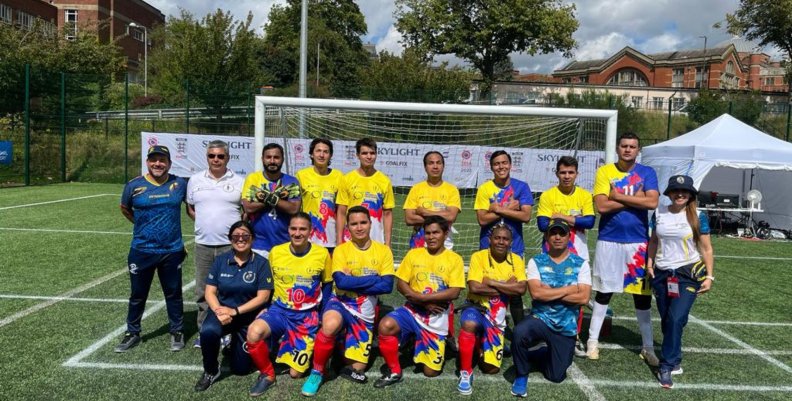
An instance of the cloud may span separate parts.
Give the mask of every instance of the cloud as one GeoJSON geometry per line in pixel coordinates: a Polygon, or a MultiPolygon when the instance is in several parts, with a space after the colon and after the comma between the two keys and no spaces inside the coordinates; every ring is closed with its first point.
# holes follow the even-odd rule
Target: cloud
{"type": "Polygon", "coordinates": [[[400,55],[403,51],[403,47],[400,42],[403,36],[398,31],[394,25],[391,25],[384,36],[376,43],[376,47],[378,52],[387,51],[393,54],[400,55]]]}

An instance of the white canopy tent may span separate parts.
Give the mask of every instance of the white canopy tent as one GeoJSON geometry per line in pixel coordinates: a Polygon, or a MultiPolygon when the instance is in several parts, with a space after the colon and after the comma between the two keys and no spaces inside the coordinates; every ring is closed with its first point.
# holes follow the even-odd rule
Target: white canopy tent
{"type": "Polygon", "coordinates": [[[742,203],[747,191],[757,189],[763,194],[762,207],[764,213],[754,213],[754,221],[765,220],[774,228],[792,229],[792,144],[766,134],[746,124],[727,114],[724,114],[713,121],[677,138],[643,148],[640,162],[656,169],[661,193],[665,189],[668,179],[675,174],[685,174],[692,177],[696,186],[701,192],[714,191],[723,194],[739,194],[742,203]]]}

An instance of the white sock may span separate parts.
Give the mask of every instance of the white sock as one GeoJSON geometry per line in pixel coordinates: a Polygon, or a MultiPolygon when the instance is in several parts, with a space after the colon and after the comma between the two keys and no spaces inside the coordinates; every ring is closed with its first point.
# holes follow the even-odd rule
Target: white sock
{"type": "Polygon", "coordinates": [[[636,314],[642,339],[643,347],[646,348],[654,349],[653,338],[653,333],[651,317],[651,310],[642,310],[636,309],[636,314]]]}
{"type": "Polygon", "coordinates": [[[598,341],[601,329],[606,316],[608,305],[601,304],[595,301],[593,305],[590,323],[589,336],[588,341],[598,341]]]}

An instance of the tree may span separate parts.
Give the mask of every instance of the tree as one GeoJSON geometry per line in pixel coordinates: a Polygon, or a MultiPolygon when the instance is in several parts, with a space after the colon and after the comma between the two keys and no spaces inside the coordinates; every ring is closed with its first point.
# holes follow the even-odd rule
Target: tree
{"type": "Polygon", "coordinates": [[[579,26],[574,14],[575,5],[563,5],[562,0],[396,0],[396,26],[403,36],[405,45],[415,49],[429,59],[438,54],[453,54],[474,66],[480,73],[484,81],[483,93],[487,93],[496,77],[498,65],[504,63],[512,52],[524,52],[530,55],[545,54],[560,51],[569,57],[576,43],[572,36],[579,26]]]}
{"type": "Polygon", "coordinates": [[[408,48],[401,57],[385,52],[381,52],[378,59],[370,64],[363,72],[363,82],[365,93],[371,100],[394,101],[408,101],[434,103],[449,102],[456,103],[468,97],[473,73],[459,67],[449,68],[448,63],[443,63],[437,66],[433,66],[408,48]]]}
{"type": "MultiPolygon", "coordinates": [[[[758,41],[760,46],[774,45],[785,53],[787,60],[792,61],[792,0],[740,0],[740,4],[735,14],[727,14],[726,18],[728,25],[729,32],[745,36],[749,40],[758,41]]],[[[789,87],[790,102],[792,102],[792,68],[786,67],[786,82],[789,87]]]]}
{"type": "Polygon", "coordinates": [[[220,118],[231,105],[244,103],[256,86],[263,83],[263,77],[255,56],[262,44],[251,28],[252,16],[250,12],[245,21],[235,21],[230,13],[219,9],[197,21],[189,11],[181,10],[181,17],[170,17],[165,25],[156,29],[152,35],[156,45],[150,56],[150,67],[153,71],[152,88],[168,101],[181,105],[185,100],[188,84],[190,96],[194,96],[199,102],[209,108],[220,118]]]}
{"type": "Polygon", "coordinates": [[[721,92],[704,89],[699,92],[697,96],[690,101],[686,109],[691,120],[701,125],[705,124],[725,113],[730,113],[731,115],[749,125],[755,125],[762,113],[764,102],[759,92],[721,92]]]}
{"type": "MultiPolygon", "coordinates": [[[[364,17],[353,0],[310,0],[308,14],[308,64],[309,76],[313,77],[317,76],[316,65],[318,56],[319,62],[318,75],[333,97],[358,97],[360,93],[360,71],[368,62],[368,56],[362,45],[361,36],[366,34],[367,28],[364,17]]],[[[276,86],[285,86],[294,85],[298,79],[301,17],[301,0],[288,0],[286,4],[273,6],[269,14],[265,30],[264,45],[259,56],[262,66],[273,78],[272,84],[276,86]]]]}

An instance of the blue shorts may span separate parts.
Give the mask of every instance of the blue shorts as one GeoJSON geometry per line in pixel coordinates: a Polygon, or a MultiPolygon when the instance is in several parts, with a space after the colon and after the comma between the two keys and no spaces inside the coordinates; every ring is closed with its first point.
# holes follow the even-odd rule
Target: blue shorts
{"type": "Polygon", "coordinates": [[[396,321],[400,328],[400,336],[399,343],[403,344],[411,338],[414,338],[415,346],[413,360],[415,364],[423,364],[433,370],[438,371],[442,370],[444,359],[446,340],[446,336],[434,333],[420,326],[410,312],[404,307],[400,307],[386,315],[396,321]]]}
{"type": "Polygon", "coordinates": [[[479,344],[483,354],[483,361],[487,364],[500,368],[503,357],[504,335],[502,330],[493,324],[484,314],[481,310],[473,307],[468,307],[461,310],[460,322],[463,324],[467,321],[472,321],[476,323],[477,327],[475,333],[479,340],[479,344]]]}
{"type": "Polygon", "coordinates": [[[327,304],[325,308],[325,313],[330,310],[335,311],[341,315],[343,320],[342,329],[345,333],[344,346],[345,344],[344,356],[349,359],[363,363],[368,363],[371,350],[373,335],[373,324],[365,321],[354,315],[345,308],[341,302],[336,299],[332,299],[327,304]]]}
{"type": "Polygon", "coordinates": [[[269,339],[270,347],[274,348],[279,344],[276,362],[286,364],[299,372],[305,372],[310,366],[310,361],[314,346],[314,342],[319,326],[319,316],[316,308],[305,311],[297,311],[284,308],[274,303],[269,309],[257,318],[265,321],[269,327],[271,332],[269,339]]]}

